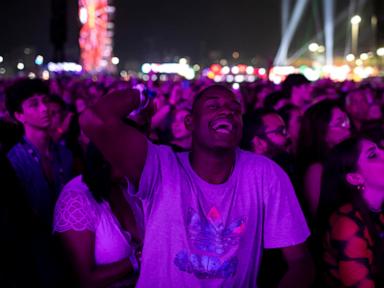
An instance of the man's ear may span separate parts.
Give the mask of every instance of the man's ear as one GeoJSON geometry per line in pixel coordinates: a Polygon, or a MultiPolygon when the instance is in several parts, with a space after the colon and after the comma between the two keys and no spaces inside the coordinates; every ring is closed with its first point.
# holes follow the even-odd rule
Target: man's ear
{"type": "Polygon", "coordinates": [[[255,136],[252,140],[253,153],[254,152],[257,154],[262,154],[262,155],[266,154],[266,153],[268,149],[268,145],[266,141],[261,138],[257,136],[255,136]]]}
{"type": "Polygon", "coordinates": [[[20,112],[14,112],[14,116],[18,122],[24,123],[24,114],[20,112]]]}
{"type": "Polygon", "coordinates": [[[364,179],[361,174],[355,172],[353,173],[349,173],[344,177],[346,177],[346,181],[350,184],[354,186],[359,186],[364,184],[364,179]]]}
{"type": "Polygon", "coordinates": [[[187,129],[187,130],[192,131],[193,129],[193,121],[192,116],[191,114],[187,114],[184,119],[184,124],[187,129]]]}

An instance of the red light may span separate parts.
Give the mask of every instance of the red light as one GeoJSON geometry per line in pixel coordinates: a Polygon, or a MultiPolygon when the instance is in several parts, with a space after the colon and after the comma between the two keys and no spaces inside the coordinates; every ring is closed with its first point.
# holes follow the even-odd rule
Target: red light
{"type": "Polygon", "coordinates": [[[216,74],[220,74],[222,68],[221,65],[217,64],[212,64],[210,68],[211,71],[216,74]]]}
{"type": "Polygon", "coordinates": [[[240,74],[245,74],[246,72],[247,66],[243,64],[240,64],[238,65],[239,71],[240,74]]]}

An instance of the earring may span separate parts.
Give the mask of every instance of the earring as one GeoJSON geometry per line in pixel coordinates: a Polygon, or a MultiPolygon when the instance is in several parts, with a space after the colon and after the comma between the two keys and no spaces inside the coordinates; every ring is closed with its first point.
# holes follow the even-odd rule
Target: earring
{"type": "Polygon", "coordinates": [[[365,189],[365,185],[361,184],[359,184],[358,186],[357,184],[357,189],[359,192],[363,192],[365,189]]]}

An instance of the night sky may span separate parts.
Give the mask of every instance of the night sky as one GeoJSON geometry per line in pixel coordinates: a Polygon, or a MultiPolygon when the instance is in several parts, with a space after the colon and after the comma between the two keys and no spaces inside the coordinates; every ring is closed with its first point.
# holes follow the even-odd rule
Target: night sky
{"type": "MultiPolygon", "coordinates": [[[[261,59],[265,62],[273,59],[277,51],[281,35],[280,26],[280,0],[261,1],[257,0],[238,0],[234,1],[212,0],[196,0],[192,1],[174,0],[159,1],[151,0],[143,1],[115,0],[116,11],[115,18],[115,54],[125,61],[136,61],[141,63],[145,61],[160,61],[172,56],[190,56],[193,62],[208,61],[210,56],[215,55],[221,58],[229,58],[233,50],[239,50],[242,62],[249,62],[252,58],[261,59]]],[[[52,50],[49,38],[50,8],[50,0],[14,0],[10,1],[2,0],[0,4],[0,55],[22,53],[24,47],[33,47],[36,52],[51,55],[52,50]]],[[[68,0],[68,28],[66,49],[68,58],[72,60],[77,60],[78,56],[77,38],[79,25],[76,8],[77,2],[68,0]]],[[[299,27],[298,32],[292,44],[292,49],[299,47],[308,41],[316,31],[316,8],[310,5],[299,27]]],[[[347,1],[338,1],[337,13],[345,9],[347,1]]],[[[344,27],[342,34],[346,33],[344,27]]]]}

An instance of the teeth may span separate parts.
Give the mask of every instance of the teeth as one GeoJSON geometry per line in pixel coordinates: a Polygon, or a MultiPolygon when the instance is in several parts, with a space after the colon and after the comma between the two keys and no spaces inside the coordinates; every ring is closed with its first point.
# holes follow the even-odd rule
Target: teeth
{"type": "Polygon", "coordinates": [[[230,131],[226,129],[218,128],[220,129],[216,129],[216,133],[217,132],[225,134],[230,134],[230,131]]]}
{"type": "Polygon", "coordinates": [[[215,121],[212,126],[212,128],[218,132],[223,133],[227,133],[227,134],[232,130],[233,126],[231,122],[225,119],[222,119],[215,121]]]}

